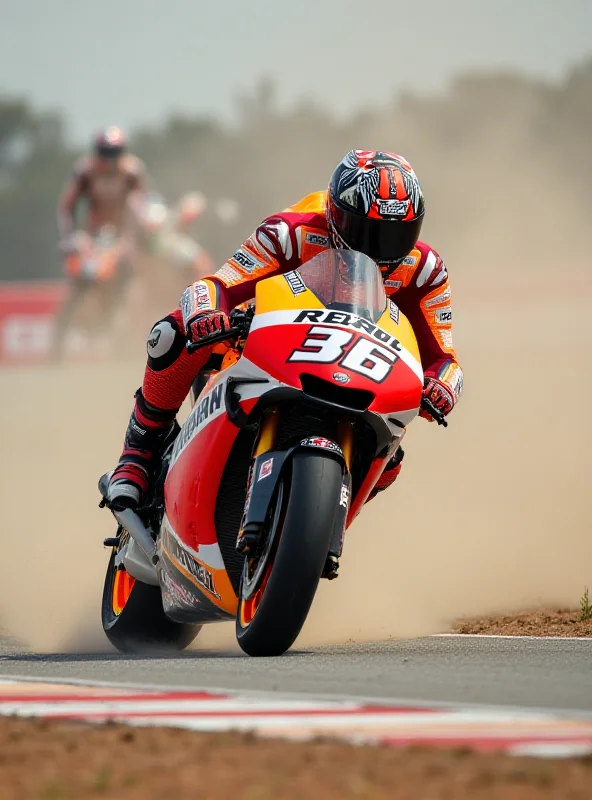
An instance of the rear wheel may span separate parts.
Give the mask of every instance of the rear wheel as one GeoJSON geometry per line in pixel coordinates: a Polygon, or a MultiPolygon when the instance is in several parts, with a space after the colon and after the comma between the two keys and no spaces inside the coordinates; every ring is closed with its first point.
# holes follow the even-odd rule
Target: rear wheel
{"type": "Polygon", "coordinates": [[[299,634],[309,612],[325,563],[331,542],[342,487],[342,468],[336,460],[320,453],[296,453],[291,462],[291,478],[287,475],[281,478],[270,520],[266,544],[257,560],[246,560],[241,581],[236,621],[236,635],[240,647],[250,656],[277,656],[289,649],[299,634]]]}
{"type": "Polygon", "coordinates": [[[160,588],[137,581],[123,569],[117,568],[115,564],[116,551],[114,548],[109,562],[105,579],[102,603],[102,622],[105,633],[112,644],[122,652],[139,653],[171,651],[180,651],[187,647],[199,633],[202,626],[175,622],[166,616],[162,603],[160,588]]]}

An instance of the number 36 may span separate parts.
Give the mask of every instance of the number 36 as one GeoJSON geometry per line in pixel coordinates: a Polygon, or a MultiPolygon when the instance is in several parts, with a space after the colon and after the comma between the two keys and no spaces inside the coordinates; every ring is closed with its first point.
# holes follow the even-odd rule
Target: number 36
{"type": "Polygon", "coordinates": [[[376,382],[380,383],[387,377],[398,357],[393,351],[389,349],[364,338],[358,338],[354,346],[346,350],[356,335],[341,329],[322,326],[313,326],[308,331],[301,349],[294,350],[288,359],[288,362],[312,362],[329,364],[338,362],[340,366],[362,375],[376,382]]]}

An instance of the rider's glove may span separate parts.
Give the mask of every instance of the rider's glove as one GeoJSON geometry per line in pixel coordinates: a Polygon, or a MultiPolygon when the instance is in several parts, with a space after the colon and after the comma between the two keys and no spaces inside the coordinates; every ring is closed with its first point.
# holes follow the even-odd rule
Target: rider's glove
{"type": "Polygon", "coordinates": [[[198,312],[185,322],[187,341],[193,344],[200,342],[203,338],[216,333],[227,331],[231,328],[230,322],[225,312],[220,310],[214,309],[198,312]]]}
{"type": "MultiPolygon", "coordinates": [[[[424,382],[423,397],[436,409],[444,416],[450,413],[455,403],[455,399],[451,390],[446,384],[435,378],[427,377],[424,382]]],[[[419,414],[422,417],[430,421],[434,421],[434,417],[426,409],[421,408],[419,414]]]]}
{"type": "Polygon", "coordinates": [[[199,343],[204,337],[229,330],[231,326],[228,318],[225,312],[215,308],[215,290],[212,283],[207,280],[201,280],[186,288],[181,297],[180,304],[188,343],[195,344],[199,343]]]}

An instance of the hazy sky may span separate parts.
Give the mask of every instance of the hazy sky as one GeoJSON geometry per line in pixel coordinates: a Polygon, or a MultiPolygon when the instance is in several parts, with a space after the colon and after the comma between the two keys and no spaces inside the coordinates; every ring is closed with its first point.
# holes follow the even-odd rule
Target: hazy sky
{"type": "Polygon", "coordinates": [[[466,68],[517,68],[553,79],[561,78],[568,66],[592,54],[592,0],[375,0],[91,0],[0,0],[0,93],[25,95],[41,108],[61,108],[67,115],[70,135],[79,142],[87,140],[94,129],[112,123],[128,128],[144,122],[157,122],[172,110],[189,114],[209,112],[230,119],[235,95],[265,74],[277,77],[282,102],[287,103],[309,94],[344,114],[361,104],[388,102],[397,89],[408,87],[429,90],[441,88],[456,73],[466,68]]]}

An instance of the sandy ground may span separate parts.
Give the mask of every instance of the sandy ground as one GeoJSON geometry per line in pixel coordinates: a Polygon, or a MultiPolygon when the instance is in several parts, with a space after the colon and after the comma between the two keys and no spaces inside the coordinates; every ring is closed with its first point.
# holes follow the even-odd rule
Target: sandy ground
{"type": "Polygon", "coordinates": [[[85,800],[92,798],[127,800],[157,800],[173,797],[183,800],[299,800],[304,796],[321,800],[548,800],[589,800],[592,796],[592,758],[561,760],[520,758],[496,754],[474,755],[465,749],[450,750],[426,749],[399,750],[368,746],[353,746],[335,742],[293,743],[269,740],[264,743],[248,735],[228,734],[207,735],[168,729],[132,729],[115,725],[88,727],[73,724],[0,718],[0,796],[5,800],[85,800]]]}
{"type": "MultiPolygon", "coordinates": [[[[371,503],[348,534],[339,581],[322,584],[299,644],[414,636],[446,629],[457,619],[537,606],[576,608],[584,587],[592,582],[592,540],[587,523],[592,432],[587,407],[592,385],[588,363],[591,338],[592,283],[589,272],[573,272],[556,292],[552,274],[539,273],[536,280],[491,270],[480,276],[467,270],[453,277],[456,346],[466,371],[466,392],[446,431],[419,419],[407,433],[405,466],[397,485],[371,503]]],[[[116,462],[134,393],[143,370],[140,354],[138,362],[0,370],[0,448],[0,499],[3,523],[0,568],[0,625],[41,650],[106,649],[99,619],[100,594],[107,555],[101,540],[113,530],[109,513],[98,509],[97,477],[116,462]]],[[[210,626],[198,640],[199,645],[235,647],[232,624],[210,626]]]]}
{"type": "Polygon", "coordinates": [[[583,619],[580,611],[557,609],[559,610],[540,609],[506,614],[462,619],[457,622],[454,627],[455,632],[466,634],[517,636],[587,637],[592,639],[592,617],[583,619]]]}

